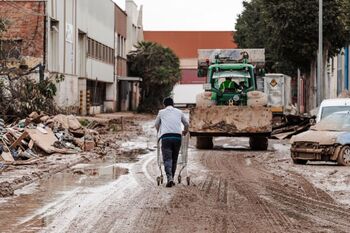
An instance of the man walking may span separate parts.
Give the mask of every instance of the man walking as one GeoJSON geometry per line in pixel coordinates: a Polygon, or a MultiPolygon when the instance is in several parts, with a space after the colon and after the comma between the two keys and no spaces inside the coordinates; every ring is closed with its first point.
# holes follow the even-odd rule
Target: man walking
{"type": "Polygon", "coordinates": [[[157,130],[159,136],[159,140],[162,140],[162,144],[161,149],[162,152],[165,171],[167,178],[167,182],[166,187],[171,187],[175,185],[174,178],[175,175],[178,157],[181,145],[182,134],[187,135],[188,131],[189,124],[184,114],[180,109],[174,108],[174,102],[172,98],[169,97],[164,99],[163,103],[165,108],[159,111],[158,115],[155,122],[155,126],[157,130]],[[184,126],[184,131],[182,131],[182,123],[184,126]]]}

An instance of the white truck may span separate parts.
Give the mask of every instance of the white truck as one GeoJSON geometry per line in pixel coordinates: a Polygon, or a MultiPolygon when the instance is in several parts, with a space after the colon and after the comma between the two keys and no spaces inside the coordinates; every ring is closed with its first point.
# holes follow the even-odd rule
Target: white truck
{"type": "Polygon", "coordinates": [[[194,107],[196,104],[196,96],[201,93],[203,92],[203,84],[178,84],[174,86],[173,93],[174,103],[175,107],[185,108],[190,107],[194,107]]]}
{"type": "Polygon", "coordinates": [[[335,112],[346,111],[350,111],[350,98],[337,98],[335,99],[329,99],[323,100],[319,108],[316,120],[316,122],[318,122],[322,120],[324,118],[335,112]]]}

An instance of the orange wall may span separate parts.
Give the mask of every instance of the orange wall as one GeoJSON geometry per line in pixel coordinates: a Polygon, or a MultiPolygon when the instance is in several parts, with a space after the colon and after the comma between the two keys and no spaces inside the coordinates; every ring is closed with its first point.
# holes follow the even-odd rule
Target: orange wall
{"type": "Polygon", "coordinates": [[[162,45],[170,48],[176,53],[179,58],[197,58],[198,54],[198,49],[232,49],[237,47],[233,40],[233,32],[229,31],[144,31],[144,37],[146,41],[151,41],[156,42],[162,45]]]}

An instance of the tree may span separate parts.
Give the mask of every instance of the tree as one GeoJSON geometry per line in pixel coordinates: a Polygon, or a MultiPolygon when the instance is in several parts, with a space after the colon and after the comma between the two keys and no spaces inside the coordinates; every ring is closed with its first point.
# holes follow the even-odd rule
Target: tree
{"type": "MultiPolygon", "coordinates": [[[[313,80],[310,74],[315,74],[318,45],[318,0],[253,0],[244,2],[244,9],[243,14],[239,15],[236,27],[237,30],[235,38],[240,47],[265,47],[269,67],[274,71],[295,75],[297,68],[300,68],[307,77],[309,91],[312,92],[313,80]],[[263,39],[257,39],[253,37],[258,37],[263,39]]],[[[350,39],[349,16],[349,0],[324,0],[324,61],[329,57],[333,56],[339,52],[341,48],[348,44],[350,39]]]]}
{"type": "Polygon", "coordinates": [[[137,76],[142,78],[141,87],[141,99],[139,109],[142,112],[156,112],[161,105],[163,99],[171,94],[171,92],[174,86],[180,79],[179,59],[178,58],[171,49],[163,47],[156,43],[152,42],[142,41],[137,44],[135,51],[130,52],[128,56],[129,74],[133,76],[137,76]]]}
{"type": "Polygon", "coordinates": [[[20,47],[17,43],[7,38],[5,43],[1,42],[2,34],[7,32],[9,21],[5,19],[0,19],[0,117],[11,118],[14,116],[24,118],[34,111],[43,111],[49,114],[54,114],[58,112],[57,108],[54,101],[54,96],[57,90],[55,84],[63,80],[63,76],[57,75],[53,75],[49,78],[41,80],[37,83],[34,78],[38,76],[38,71],[43,75],[43,68],[41,64],[29,68],[24,62],[20,47]]]}

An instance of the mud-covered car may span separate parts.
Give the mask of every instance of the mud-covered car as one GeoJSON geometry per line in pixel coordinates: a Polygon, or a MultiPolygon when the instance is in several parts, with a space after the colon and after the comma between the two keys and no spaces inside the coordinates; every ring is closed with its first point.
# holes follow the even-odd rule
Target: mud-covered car
{"type": "Polygon", "coordinates": [[[325,118],[315,125],[310,128],[310,130],[292,137],[291,142],[292,143],[291,150],[291,156],[295,164],[305,164],[309,161],[333,161],[341,165],[350,166],[350,111],[345,112],[337,112],[332,114],[325,118]]]}

